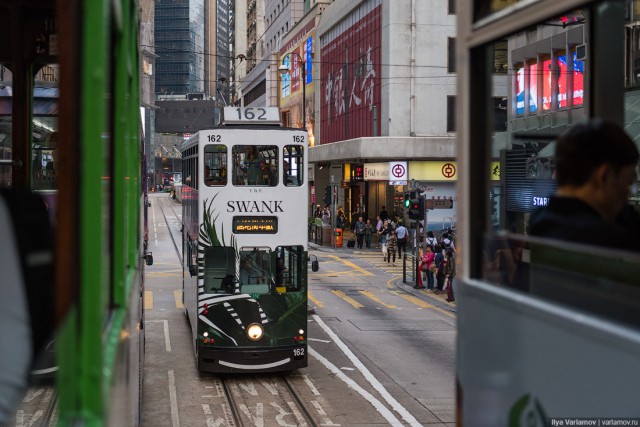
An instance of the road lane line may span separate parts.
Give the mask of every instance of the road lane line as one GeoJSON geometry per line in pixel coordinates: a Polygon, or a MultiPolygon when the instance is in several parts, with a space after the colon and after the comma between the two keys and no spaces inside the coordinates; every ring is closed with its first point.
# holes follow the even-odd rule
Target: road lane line
{"type": "Polygon", "coordinates": [[[417,305],[422,308],[431,309],[438,311],[450,317],[455,318],[455,314],[432,305],[424,301],[423,300],[412,295],[407,294],[401,291],[395,291],[391,293],[400,297],[412,303],[417,305]]]}
{"type": "Polygon", "coordinates": [[[182,290],[174,290],[174,295],[175,305],[177,309],[183,309],[184,307],[183,303],[182,302],[182,290]]]}
{"type": "Polygon", "coordinates": [[[374,276],[374,273],[370,272],[359,266],[349,261],[343,259],[338,256],[333,255],[329,255],[329,257],[333,258],[338,261],[358,271],[363,275],[368,276],[374,276]]]}
{"type": "Polygon", "coordinates": [[[316,307],[323,308],[325,304],[315,298],[310,292],[308,292],[308,296],[309,300],[311,300],[316,307]]]}
{"type": "MultiPolygon", "coordinates": [[[[371,385],[398,414],[411,426],[419,427],[422,426],[414,416],[392,396],[377,379],[336,334],[317,314],[313,314],[313,318],[318,324],[336,344],[353,364],[367,380],[371,385]]],[[[374,406],[383,417],[393,425],[400,426],[403,424],[379,401],[356,383],[330,362],[312,349],[309,350],[311,354],[341,379],[347,383],[352,388],[357,391],[374,406]]]]}
{"type": "Polygon", "coordinates": [[[169,327],[168,320],[146,320],[145,323],[163,323],[163,329],[165,341],[165,348],[167,352],[171,352],[172,350],[171,344],[170,342],[169,327]]]}
{"type": "Polygon", "coordinates": [[[368,291],[359,291],[361,294],[384,306],[384,307],[393,309],[398,307],[394,305],[387,304],[381,300],[375,295],[372,292],[368,291]]]}
{"type": "Polygon", "coordinates": [[[354,299],[348,296],[343,292],[339,290],[331,290],[331,292],[342,299],[346,302],[353,306],[353,307],[357,309],[365,307],[354,299]]]}
{"type": "Polygon", "coordinates": [[[177,396],[175,378],[174,370],[169,370],[168,373],[169,391],[171,412],[172,418],[172,423],[173,427],[179,427],[180,425],[179,417],[178,413],[177,396]]]}
{"type": "Polygon", "coordinates": [[[147,310],[153,310],[154,306],[153,293],[152,291],[144,291],[144,309],[147,310]]]}

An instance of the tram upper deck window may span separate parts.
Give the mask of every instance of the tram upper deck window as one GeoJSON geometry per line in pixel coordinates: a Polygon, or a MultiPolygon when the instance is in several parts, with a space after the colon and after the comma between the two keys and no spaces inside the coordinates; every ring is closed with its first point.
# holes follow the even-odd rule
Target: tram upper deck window
{"type": "Polygon", "coordinates": [[[303,146],[299,145],[288,145],[283,148],[283,182],[285,186],[300,186],[303,184],[304,174],[303,168],[304,164],[304,153],[303,146]]]}
{"type": "Polygon", "coordinates": [[[223,186],[227,184],[227,147],[224,145],[206,145],[204,149],[204,184],[207,186],[223,186]]]}
{"type": "Polygon", "coordinates": [[[238,186],[276,186],[278,182],[278,146],[237,145],[232,148],[233,166],[233,185],[238,186]]]}

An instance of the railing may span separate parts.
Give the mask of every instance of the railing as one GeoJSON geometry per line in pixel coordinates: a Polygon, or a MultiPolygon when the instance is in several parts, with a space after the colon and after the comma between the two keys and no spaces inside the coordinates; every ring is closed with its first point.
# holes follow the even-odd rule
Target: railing
{"type": "Polygon", "coordinates": [[[420,257],[410,254],[405,253],[403,257],[403,283],[407,283],[409,281],[415,283],[417,282],[417,273],[419,265],[420,257]]]}

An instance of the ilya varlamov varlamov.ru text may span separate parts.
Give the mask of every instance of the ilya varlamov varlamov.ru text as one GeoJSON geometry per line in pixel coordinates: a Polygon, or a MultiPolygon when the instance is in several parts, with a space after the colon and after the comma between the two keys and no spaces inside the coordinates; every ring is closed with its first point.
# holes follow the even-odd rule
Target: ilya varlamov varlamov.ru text
{"type": "Polygon", "coordinates": [[[640,426],[640,419],[622,418],[550,418],[550,426],[640,426]]]}

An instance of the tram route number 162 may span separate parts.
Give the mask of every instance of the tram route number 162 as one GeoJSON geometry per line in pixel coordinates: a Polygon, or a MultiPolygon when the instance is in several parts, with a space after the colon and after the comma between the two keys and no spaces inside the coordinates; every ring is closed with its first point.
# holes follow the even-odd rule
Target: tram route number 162
{"type": "Polygon", "coordinates": [[[300,347],[298,348],[294,348],[293,350],[293,354],[294,358],[300,358],[304,357],[305,353],[305,349],[304,347],[300,347]]]}
{"type": "Polygon", "coordinates": [[[251,107],[224,107],[224,116],[225,122],[232,122],[236,123],[249,122],[272,123],[280,123],[279,109],[276,107],[261,107],[257,108],[251,107]]]}

